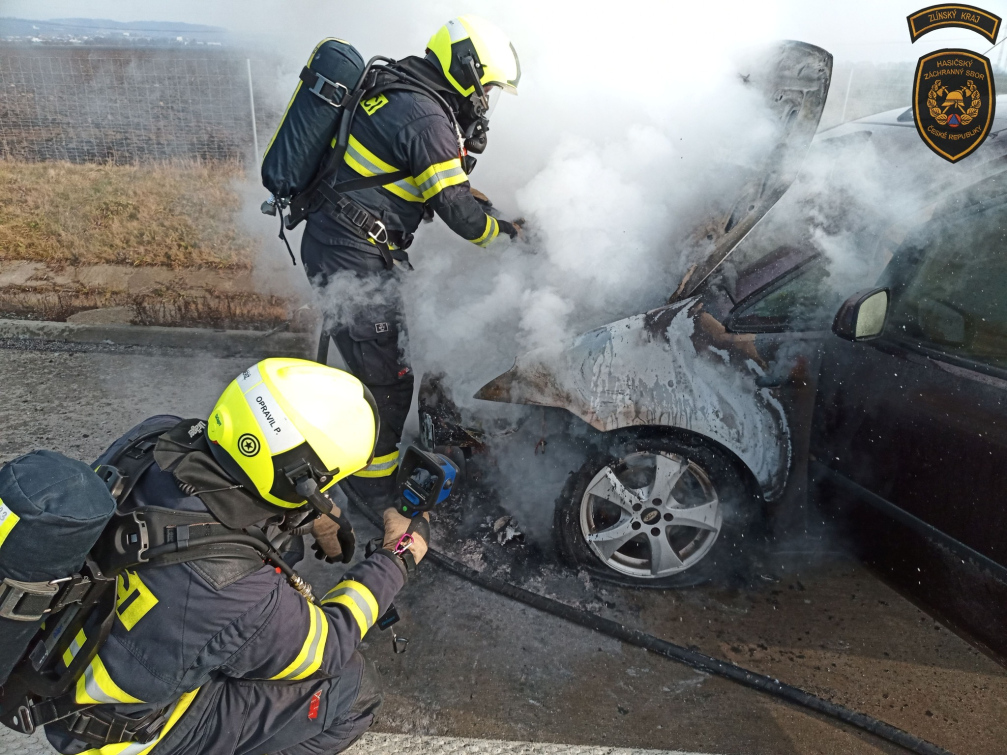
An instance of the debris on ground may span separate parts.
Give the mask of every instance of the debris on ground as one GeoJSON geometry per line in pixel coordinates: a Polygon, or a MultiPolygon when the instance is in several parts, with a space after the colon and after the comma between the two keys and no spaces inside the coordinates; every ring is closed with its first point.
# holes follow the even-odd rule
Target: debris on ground
{"type": "Polygon", "coordinates": [[[525,539],[524,533],[519,529],[517,521],[513,516],[501,516],[493,523],[492,528],[499,545],[505,545],[510,542],[523,543],[525,539]]]}

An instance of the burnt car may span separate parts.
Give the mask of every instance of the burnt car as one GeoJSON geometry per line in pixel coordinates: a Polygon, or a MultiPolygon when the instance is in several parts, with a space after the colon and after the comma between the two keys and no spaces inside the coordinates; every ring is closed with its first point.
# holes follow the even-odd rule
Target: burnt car
{"type": "Polygon", "coordinates": [[[889,263],[892,247],[910,231],[906,221],[951,194],[1003,172],[1006,139],[996,139],[1007,119],[997,119],[989,142],[967,161],[950,167],[922,146],[908,109],[879,114],[815,134],[831,78],[831,55],[804,43],[786,43],[766,70],[750,74],[779,120],[776,146],[741,188],[740,194],[680,243],[695,259],[682,280],[670,283],[667,304],[588,332],[560,348],[541,349],[518,357],[513,368],[486,384],[475,398],[563,409],[589,426],[591,454],[569,480],[556,506],[555,534],[565,558],[595,576],[633,585],[667,587],[695,584],[745,554],[742,546],[765,521],[774,526],[803,517],[808,489],[808,461],[821,355],[838,307],[853,292],[872,286],[889,263]]]}

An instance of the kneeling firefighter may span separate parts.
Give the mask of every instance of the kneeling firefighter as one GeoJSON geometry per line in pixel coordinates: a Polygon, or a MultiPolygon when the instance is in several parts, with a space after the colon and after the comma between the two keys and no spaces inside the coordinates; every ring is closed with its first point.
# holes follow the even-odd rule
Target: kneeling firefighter
{"type": "Polygon", "coordinates": [[[506,35],[487,20],[465,15],[448,22],[429,41],[425,57],[409,57],[397,62],[377,57],[365,66],[355,49],[340,40],[326,40],[313,52],[289,107],[263,158],[263,183],[275,196],[262,207],[270,215],[289,204],[288,229],[307,219],[300,255],[311,282],[322,288],[333,284],[329,294],[340,313],[330,311],[319,348],[319,361],[325,362],[330,334],[350,371],[373,391],[383,422],[374,461],[351,480],[354,491],[373,503],[384,503],[393,490],[391,480],[399,460],[398,445],[412,399],[414,376],[399,341],[404,324],[395,268],[409,269],[407,250],[421,221],[438,214],[456,234],[484,248],[502,235],[516,238],[521,224],[500,218],[486,197],[470,188],[468,175],[486,146],[490,115],[501,92],[516,93],[521,71],[516,53],[506,35]],[[324,134],[323,151],[311,148],[311,134],[324,134]],[[347,300],[359,299],[362,291],[369,298],[362,306],[347,306],[347,300]]]}
{"type": "MultiPolygon", "coordinates": [[[[267,359],[245,371],[225,389],[207,420],[160,416],[149,418],[114,443],[91,468],[41,451],[0,468],[0,534],[0,571],[17,576],[0,584],[0,636],[21,624],[35,630],[47,604],[51,612],[36,641],[0,690],[1,723],[27,733],[42,725],[52,746],[63,753],[97,755],[241,755],[338,753],[368,729],[382,700],[373,668],[356,650],[365,634],[383,616],[426,550],[430,527],[424,517],[408,519],[391,509],[385,512],[384,538],[325,595],[317,598],[273,547],[264,529],[314,535],[317,556],[348,562],[355,546],[351,526],[324,490],[370,463],[380,430],[373,398],[362,382],[348,373],[301,359],[267,359]],[[105,526],[79,574],[49,581],[53,595],[45,595],[44,549],[59,553],[84,539],[94,520],[105,526]],[[111,579],[106,597],[90,601],[86,587],[111,579]],[[38,690],[57,689],[61,676],[70,678],[63,694],[47,697],[38,690]],[[50,547],[32,541],[32,533],[48,533],[50,547]]],[[[10,669],[0,648],[0,682],[10,669]]]]}

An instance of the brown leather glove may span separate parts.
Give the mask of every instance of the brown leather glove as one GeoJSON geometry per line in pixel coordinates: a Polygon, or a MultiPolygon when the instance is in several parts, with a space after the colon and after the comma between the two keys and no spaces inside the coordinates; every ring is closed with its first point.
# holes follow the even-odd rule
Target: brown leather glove
{"type": "MultiPolygon", "coordinates": [[[[329,563],[343,562],[343,549],[340,539],[340,525],[327,515],[321,515],[313,523],[312,533],[315,541],[312,547],[316,558],[325,560],[329,563]]],[[[342,513],[338,507],[333,506],[332,512],[336,517],[342,513]]]]}
{"type": "Polygon", "coordinates": [[[382,547],[392,552],[402,536],[406,533],[407,529],[411,529],[412,543],[409,550],[418,565],[427,552],[429,537],[429,513],[425,512],[419,517],[411,518],[404,517],[393,508],[387,508],[383,514],[384,534],[382,547]]]}

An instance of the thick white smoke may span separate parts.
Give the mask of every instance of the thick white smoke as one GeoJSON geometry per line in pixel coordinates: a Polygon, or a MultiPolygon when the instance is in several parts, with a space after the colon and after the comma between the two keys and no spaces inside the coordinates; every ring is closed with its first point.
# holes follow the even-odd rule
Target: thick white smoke
{"type": "MultiPolygon", "coordinates": [[[[493,117],[489,147],[472,177],[472,184],[489,195],[506,217],[527,219],[529,240],[517,245],[503,240],[484,251],[455,236],[439,221],[421,227],[410,253],[417,271],[405,276],[403,289],[409,321],[409,352],[417,372],[444,372],[455,399],[464,404],[481,383],[508,368],[518,352],[556,344],[586,329],[660,304],[676,288],[684,268],[680,250],[671,243],[707,213],[710,203],[736,183],[735,169],[764,154],[771,128],[757,98],[738,76],[735,58],[739,52],[771,41],[774,12],[764,4],[750,9],[731,3],[703,5],[633,0],[613,9],[611,4],[553,4],[485,1],[464,4],[379,2],[291,4],[287,18],[313,18],[312,24],[287,24],[278,41],[283,63],[276,77],[275,100],[283,103],[305,58],[321,34],[348,39],[367,56],[421,54],[429,35],[449,17],[465,11],[491,19],[511,36],[524,70],[518,97],[504,97],[493,117]]],[[[286,267],[277,241],[268,240],[264,279],[300,287],[299,272],[286,267]]],[[[256,220],[268,239],[274,221],[256,220]]]]}

